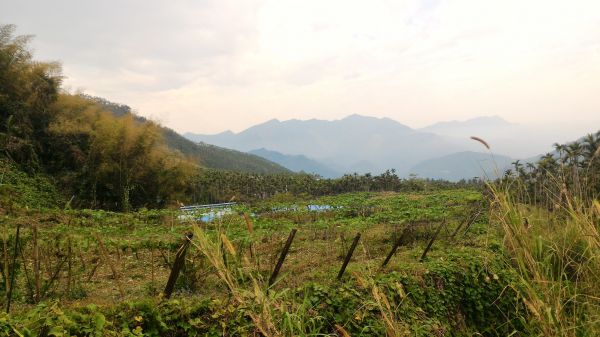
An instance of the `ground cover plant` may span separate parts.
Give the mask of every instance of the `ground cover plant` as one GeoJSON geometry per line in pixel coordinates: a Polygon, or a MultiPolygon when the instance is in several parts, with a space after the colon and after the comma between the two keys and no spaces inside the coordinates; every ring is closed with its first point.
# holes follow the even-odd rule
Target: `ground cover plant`
{"type": "Polygon", "coordinates": [[[317,335],[321,334],[380,335],[470,335],[474,333],[501,335],[523,330],[529,314],[523,304],[517,274],[507,266],[503,257],[499,233],[489,225],[486,212],[465,227],[463,222],[475,210],[486,206],[480,192],[468,189],[417,193],[360,193],[305,199],[282,195],[269,201],[237,206],[234,212],[208,223],[190,221],[175,211],[163,210],[126,213],[80,210],[65,211],[51,210],[5,220],[3,241],[9,260],[15,240],[16,226],[22,224],[11,315],[2,317],[3,328],[10,334],[54,334],[175,335],[212,334],[317,335]],[[176,252],[190,230],[194,235],[172,298],[166,301],[162,295],[176,252]],[[269,289],[268,280],[287,236],[292,228],[298,231],[276,281],[269,289]],[[359,231],[363,236],[340,282],[336,276],[353,238],[359,231]],[[405,229],[411,229],[388,264],[382,268],[382,263],[395,242],[402,236],[405,229]],[[424,260],[419,259],[439,225],[445,219],[445,224],[424,260]],[[314,211],[308,205],[332,206],[314,211]]]}
{"type": "MultiPolygon", "coordinates": [[[[537,163],[515,164],[495,181],[475,179],[454,183],[398,176],[393,169],[377,174],[347,174],[334,180],[308,174],[292,174],[270,162],[233,153],[202,167],[209,157],[191,158],[201,147],[222,155],[222,149],[188,144],[171,131],[131,113],[129,108],[93,97],[62,91],[59,64],[34,61],[27,45],[30,37],[14,36],[14,25],[0,25],[0,308],[0,336],[326,336],[474,336],[600,336],[600,193],[598,132],[570,144],[555,144],[556,151],[543,156],[537,163]],[[181,212],[181,203],[238,202],[218,209],[181,212]]],[[[490,145],[483,138],[471,137],[490,150],[490,145]]]]}

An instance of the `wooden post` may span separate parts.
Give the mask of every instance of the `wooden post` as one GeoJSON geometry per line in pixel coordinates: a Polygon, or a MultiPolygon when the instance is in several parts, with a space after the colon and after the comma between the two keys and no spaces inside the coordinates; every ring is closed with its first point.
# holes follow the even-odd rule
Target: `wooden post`
{"type": "Polygon", "coordinates": [[[454,239],[454,238],[458,232],[459,232],[463,225],[469,221],[472,215],[469,215],[466,219],[462,220],[456,228],[452,235],[451,234],[450,239],[454,239]]]}
{"type": "Polygon", "coordinates": [[[253,232],[253,223],[251,219],[248,215],[248,214],[244,212],[243,215],[244,218],[247,225],[248,231],[251,235],[253,232]]]}
{"type": "Polygon", "coordinates": [[[337,280],[341,280],[342,277],[349,262],[358,243],[360,239],[361,235],[360,233],[357,233],[349,250],[346,256],[342,266],[337,276],[337,280]]]}
{"type": "Polygon", "coordinates": [[[33,231],[32,235],[33,245],[33,267],[34,271],[35,293],[35,303],[39,302],[41,299],[41,289],[40,266],[39,248],[38,243],[38,228],[35,224],[32,229],[33,231]]]}
{"type": "MultiPolygon", "coordinates": [[[[87,278],[87,282],[90,282],[96,271],[100,266],[103,262],[103,261],[104,260],[97,257],[94,259],[92,259],[90,263],[93,263],[94,265],[90,273],[87,278]]],[[[100,254],[97,249],[96,253],[99,254],[100,254]]]]}
{"type": "Polygon", "coordinates": [[[154,256],[154,251],[153,247],[150,248],[151,258],[151,283],[152,287],[154,286],[154,282],[155,276],[154,277],[155,271],[154,272],[155,267],[154,256]]]}
{"type": "MultiPolygon", "coordinates": [[[[3,273],[5,285],[6,290],[10,288],[10,276],[9,269],[10,263],[8,249],[8,233],[7,236],[3,238],[3,266],[4,268],[3,273]]],[[[7,234],[8,232],[8,227],[6,232],[7,234]]]]}
{"type": "Polygon", "coordinates": [[[72,243],[70,235],[67,240],[68,244],[67,251],[67,286],[66,288],[67,296],[69,296],[71,292],[72,274],[72,243]]]}
{"type": "Polygon", "coordinates": [[[269,280],[268,285],[269,289],[272,286],[276,279],[283,263],[287,255],[292,242],[297,231],[297,229],[292,229],[284,246],[277,263],[269,280]]]}
{"type": "Polygon", "coordinates": [[[446,222],[445,218],[440,224],[437,229],[433,236],[430,240],[419,261],[422,262],[425,258],[428,252],[432,246],[436,238],[441,230],[444,226],[446,222]]]}
{"type": "Polygon", "coordinates": [[[402,233],[399,238],[395,241],[393,246],[383,263],[382,262],[381,268],[385,267],[395,253],[399,246],[402,245],[404,240],[410,229],[409,229],[411,225],[409,224],[403,229],[402,233]]]}
{"type": "Polygon", "coordinates": [[[24,272],[26,279],[28,289],[28,295],[30,296],[30,300],[33,301],[35,296],[33,286],[30,279],[26,261],[23,251],[23,245],[19,244],[19,253],[22,261],[24,272]]]}
{"type": "Polygon", "coordinates": [[[58,278],[63,265],[66,261],[66,258],[62,258],[59,262],[55,270],[52,274],[49,275],[50,279],[46,282],[42,291],[41,297],[44,297],[47,293],[52,285],[57,279],[58,278]]]}
{"type": "Polygon", "coordinates": [[[228,268],[228,262],[225,248],[225,244],[222,238],[221,237],[220,247],[220,251],[222,256],[223,262],[225,268],[228,268]]]}
{"type": "MultiPolygon", "coordinates": [[[[247,225],[247,228],[250,235],[252,235],[253,231],[253,223],[251,219],[248,214],[244,212],[243,215],[244,218],[247,225]]],[[[249,249],[250,257],[253,258],[255,256],[253,246],[252,239],[249,244],[249,249]]]]}
{"type": "Polygon", "coordinates": [[[7,300],[6,313],[9,313],[12,298],[12,294],[14,286],[15,271],[17,254],[18,250],[19,239],[20,231],[20,225],[17,225],[17,228],[15,240],[13,256],[11,269],[10,282],[10,286],[8,290],[7,296],[7,300]]]}
{"type": "Polygon", "coordinates": [[[184,265],[185,261],[185,255],[188,248],[193,235],[191,232],[185,235],[185,238],[183,243],[178,250],[167,282],[165,289],[163,293],[164,297],[168,299],[171,295],[180,272],[184,265]]]}
{"type": "Polygon", "coordinates": [[[121,297],[121,298],[125,298],[125,293],[123,288],[120,282],[118,274],[116,269],[110,258],[102,240],[99,234],[95,234],[95,236],[98,242],[101,253],[103,257],[103,259],[109,266],[113,274],[114,279],[117,284],[121,297]]]}
{"type": "Polygon", "coordinates": [[[464,238],[468,232],[473,223],[478,219],[481,213],[481,209],[480,211],[478,211],[468,224],[466,227],[464,232],[462,236],[464,238]]]}
{"type": "Polygon", "coordinates": [[[454,239],[457,234],[464,225],[467,224],[467,227],[469,227],[471,223],[475,221],[477,218],[479,214],[479,211],[475,212],[471,212],[457,227],[451,236],[451,239],[454,239]]]}

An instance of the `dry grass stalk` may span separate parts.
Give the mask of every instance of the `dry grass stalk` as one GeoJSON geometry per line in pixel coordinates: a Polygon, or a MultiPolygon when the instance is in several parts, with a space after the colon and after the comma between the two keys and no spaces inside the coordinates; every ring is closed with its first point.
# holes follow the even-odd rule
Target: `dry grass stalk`
{"type": "Polygon", "coordinates": [[[477,141],[482,144],[489,150],[490,148],[489,144],[484,140],[481,138],[475,136],[471,136],[470,138],[476,141],[477,141]]]}

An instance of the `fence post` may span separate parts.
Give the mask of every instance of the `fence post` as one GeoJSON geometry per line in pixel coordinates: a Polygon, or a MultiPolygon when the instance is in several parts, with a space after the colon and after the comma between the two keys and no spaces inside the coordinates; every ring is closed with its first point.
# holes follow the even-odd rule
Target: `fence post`
{"type": "Polygon", "coordinates": [[[191,240],[194,234],[190,232],[185,235],[184,241],[178,250],[176,254],[175,260],[172,267],[165,289],[163,293],[165,298],[169,299],[171,295],[180,272],[184,265],[185,259],[185,255],[188,248],[191,240]]]}
{"type": "Polygon", "coordinates": [[[480,209],[470,221],[467,225],[462,236],[462,238],[464,238],[468,232],[473,223],[478,219],[482,212],[480,209]]]}
{"type": "Polygon", "coordinates": [[[360,239],[361,235],[360,233],[357,233],[349,250],[346,256],[342,266],[337,276],[337,280],[341,280],[342,277],[349,262],[358,243],[360,239]]]}
{"type": "Polygon", "coordinates": [[[277,263],[269,280],[268,285],[269,289],[272,286],[276,279],[283,263],[287,255],[292,242],[297,231],[297,229],[292,229],[284,246],[277,263]]]}
{"type": "Polygon", "coordinates": [[[440,224],[432,238],[430,240],[420,259],[418,260],[421,262],[424,260],[428,252],[432,246],[439,233],[444,226],[446,222],[445,218],[440,224]]]}
{"type": "Polygon", "coordinates": [[[114,279],[117,284],[121,297],[121,298],[125,298],[125,293],[121,283],[120,284],[119,276],[117,270],[110,259],[110,257],[107,250],[99,234],[95,235],[99,245],[100,251],[104,261],[108,264],[113,274],[114,279]]]}
{"type": "Polygon", "coordinates": [[[480,211],[471,211],[467,216],[467,217],[462,220],[453,233],[450,238],[454,239],[457,234],[462,228],[465,224],[467,224],[467,228],[471,223],[475,221],[478,216],[479,212],[480,211]]]}
{"type": "Polygon", "coordinates": [[[35,289],[35,303],[40,302],[41,298],[41,290],[40,267],[40,260],[38,242],[38,226],[34,225],[32,228],[33,234],[32,232],[33,248],[33,267],[34,271],[35,289]]]}
{"type": "Polygon", "coordinates": [[[249,251],[251,259],[252,258],[255,256],[254,251],[252,239],[253,229],[253,223],[250,217],[249,216],[246,212],[243,212],[243,216],[247,225],[248,232],[250,236],[249,251]]]}
{"type": "Polygon", "coordinates": [[[381,268],[385,267],[391,259],[400,245],[402,244],[409,230],[410,224],[403,229],[403,230],[399,238],[395,241],[393,246],[383,263],[382,262],[381,268]]]}
{"type": "Polygon", "coordinates": [[[17,228],[15,240],[13,256],[11,269],[11,273],[10,277],[11,279],[10,284],[7,295],[7,300],[6,313],[9,313],[12,298],[12,294],[14,286],[15,271],[17,254],[18,250],[19,239],[20,229],[20,225],[17,225],[17,228]]]}

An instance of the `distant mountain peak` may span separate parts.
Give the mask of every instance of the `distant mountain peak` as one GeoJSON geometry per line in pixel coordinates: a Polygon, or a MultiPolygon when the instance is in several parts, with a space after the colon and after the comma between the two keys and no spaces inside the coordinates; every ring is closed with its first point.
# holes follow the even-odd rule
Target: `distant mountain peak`
{"type": "Polygon", "coordinates": [[[500,133],[505,133],[509,130],[519,126],[509,122],[497,115],[493,115],[489,116],[481,116],[461,121],[455,120],[438,122],[420,129],[418,130],[441,135],[460,137],[465,137],[474,134],[485,134],[491,136],[500,133]]]}
{"type": "Polygon", "coordinates": [[[343,118],[342,119],[342,120],[355,119],[377,119],[376,117],[366,116],[358,114],[352,114],[347,116],[343,118]]]}
{"type": "Polygon", "coordinates": [[[454,120],[437,122],[428,126],[422,129],[431,129],[440,127],[444,126],[473,126],[477,125],[496,126],[504,126],[515,125],[507,121],[503,118],[497,115],[492,115],[490,116],[481,116],[468,119],[464,120],[454,120]]]}
{"type": "Polygon", "coordinates": [[[309,158],[304,155],[290,155],[270,150],[262,146],[261,148],[247,152],[276,163],[293,171],[298,172],[303,172],[316,174],[328,178],[340,177],[342,174],[317,161],[309,158]]]}
{"type": "Polygon", "coordinates": [[[357,114],[351,114],[339,120],[344,121],[352,120],[361,121],[389,121],[400,124],[399,122],[392,119],[388,117],[381,117],[369,116],[357,114]]]}
{"type": "Polygon", "coordinates": [[[514,124],[497,115],[491,115],[489,116],[484,116],[472,118],[465,121],[466,122],[473,122],[477,121],[490,122],[500,123],[507,124],[514,124]]]}

